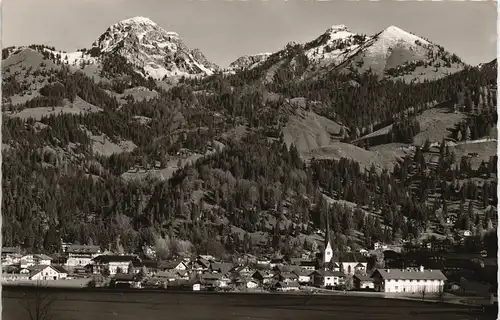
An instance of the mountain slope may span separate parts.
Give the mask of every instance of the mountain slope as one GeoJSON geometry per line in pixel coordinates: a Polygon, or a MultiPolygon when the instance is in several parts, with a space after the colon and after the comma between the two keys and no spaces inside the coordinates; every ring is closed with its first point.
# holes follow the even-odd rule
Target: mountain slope
{"type": "Polygon", "coordinates": [[[372,74],[385,79],[410,81],[420,81],[426,79],[437,79],[449,74],[457,72],[463,69],[466,65],[455,55],[447,52],[440,46],[405,31],[395,26],[391,26],[373,36],[369,36],[353,33],[344,25],[334,25],[326,30],[322,35],[312,41],[302,44],[289,44],[284,49],[272,54],[244,57],[239,58],[233,64],[243,66],[250,69],[260,70],[262,80],[269,82],[276,81],[275,74],[288,73],[292,75],[284,77],[298,80],[310,78],[324,77],[333,72],[363,74],[371,70],[372,74]]]}
{"type": "Polygon", "coordinates": [[[436,79],[463,69],[465,65],[457,56],[446,52],[443,48],[424,39],[414,35],[394,26],[391,26],[369,39],[354,52],[348,60],[335,68],[342,71],[363,73],[369,70],[376,75],[390,77],[393,79],[401,79],[410,80],[428,78],[436,79]]]}

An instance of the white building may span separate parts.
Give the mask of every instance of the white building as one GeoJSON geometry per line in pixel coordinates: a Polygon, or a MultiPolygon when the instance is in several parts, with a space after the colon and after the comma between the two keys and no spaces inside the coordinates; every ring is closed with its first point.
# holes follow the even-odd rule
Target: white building
{"type": "Polygon", "coordinates": [[[21,258],[24,257],[20,254],[12,253],[14,254],[8,254],[3,257],[2,258],[1,264],[4,266],[7,266],[21,263],[21,258]]]}
{"type": "Polygon", "coordinates": [[[29,274],[29,279],[32,280],[57,280],[63,278],[62,276],[61,278],[61,273],[55,268],[49,265],[36,265],[38,266],[33,266],[29,268],[30,273],[29,274]]]}
{"type": "Polygon", "coordinates": [[[253,280],[250,280],[246,282],[246,288],[250,289],[254,289],[258,287],[259,285],[257,281],[253,280]]]}
{"type": "Polygon", "coordinates": [[[358,252],[341,252],[333,259],[339,266],[341,270],[347,275],[353,275],[357,273],[362,274],[366,273],[368,263],[367,262],[366,256],[358,252]]]}
{"type": "Polygon", "coordinates": [[[100,255],[93,259],[91,265],[93,273],[105,273],[109,272],[109,275],[113,275],[121,273],[128,273],[130,268],[133,266],[134,261],[141,261],[138,257],[134,255],[100,255]]]}
{"type": "Polygon", "coordinates": [[[34,261],[36,265],[51,265],[52,259],[52,258],[44,254],[35,254],[34,257],[34,261]]]}
{"type": "Polygon", "coordinates": [[[194,283],[192,286],[193,291],[200,291],[201,289],[201,284],[199,283],[194,283]]]}
{"type": "Polygon", "coordinates": [[[29,254],[21,257],[19,261],[21,269],[22,268],[28,268],[32,266],[41,265],[50,265],[51,263],[52,258],[44,254],[29,254]]]}
{"type": "Polygon", "coordinates": [[[299,284],[309,284],[311,281],[311,275],[313,272],[314,271],[304,270],[298,270],[293,272],[298,276],[297,282],[298,280],[299,284]]]}
{"type": "Polygon", "coordinates": [[[375,270],[371,277],[374,279],[374,286],[376,291],[391,293],[420,293],[424,291],[427,293],[434,293],[442,291],[444,287],[444,283],[447,279],[440,270],[425,270],[422,266],[418,269],[379,269],[375,270]]]}
{"type": "Polygon", "coordinates": [[[387,245],[381,242],[375,242],[373,246],[374,246],[374,250],[385,250],[389,247],[387,245]]]}
{"type": "Polygon", "coordinates": [[[71,245],[67,247],[68,258],[65,266],[72,267],[80,266],[82,267],[87,265],[91,263],[94,258],[101,254],[101,250],[98,246],[76,245],[71,245]]]}

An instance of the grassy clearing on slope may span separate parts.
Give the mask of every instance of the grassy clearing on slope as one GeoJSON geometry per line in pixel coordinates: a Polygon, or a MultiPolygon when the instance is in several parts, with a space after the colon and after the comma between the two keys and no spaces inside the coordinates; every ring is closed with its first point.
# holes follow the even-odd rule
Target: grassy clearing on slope
{"type": "Polygon", "coordinates": [[[350,144],[338,142],[334,142],[327,146],[324,146],[304,153],[304,157],[309,160],[313,158],[320,159],[333,159],[338,160],[342,158],[348,158],[354,160],[360,164],[361,168],[369,169],[373,163],[378,172],[385,168],[386,168],[391,172],[398,159],[404,156],[405,152],[402,150],[392,150],[372,151],[366,150],[350,144]]]}
{"type": "Polygon", "coordinates": [[[458,160],[463,156],[467,156],[471,153],[477,153],[477,156],[470,157],[471,166],[474,170],[478,168],[482,161],[488,162],[491,156],[497,155],[497,141],[487,141],[485,142],[472,143],[460,144],[452,147],[450,151],[454,151],[458,160]]]}
{"type": "Polygon", "coordinates": [[[142,87],[135,87],[133,88],[125,89],[123,93],[119,94],[108,90],[105,91],[110,95],[116,97],[119,103],[124,104],[127,102],[126,97],[130,95],[134,98],[135,101],[147,101],[154,98],[158,97],[158,92],[154,90],[149,90],[148,88],[142,87]]]}
{"type": "MultiPolygon", "coordinates": [[[[423,145],[427,138],[431,143],[436,142],[440,142],[444,139],[450,138],[451,130],[455,128],[455,126],[466,118],[466,115],[460,112],[454,112],[444,108],[434,108],[424,111],[415,117],[420,125],[420,131],[414,138],[414,145],[423,145]]],[[[366,135],[357,140],[362,140],[372,138],[389,134],[392,128],[392,124],[387,126],[366,135]]]]}
{"type": "Polygon", "coordinates": [[[137,147],[132,141],[124,140],[126,141],[121,141],[117,143],[113,142],[105,135],[91,135],[90,138],[92,141],[92,149],[94,153],[105,156],[110,156],[113,154],[117,154],[125,152],[131,152],[137,147]]]}
{"type": "Polygon", "coordinates": [[[42,119],[42,117],[52,115],[56,115],[64,113],[73,114],[100,112],[102,111],[102,109],[87,102],[77,96],[73,103],[68,102],[65,106],[61,107],[50,107],[28,108],[24,109],[20,111],[12,112],[13,111],[4,112],[5,115],[20,118],[23,120],[28,120],[26,119],[32,118],[38,121],[42,119]]]}
{"type": "Polygon", "coordinates": [[[465,119],[466,115],[460,112],[455,112],[440,108],[435,108],[426,110],[417,116],[417,120],[420,124],[420,133],[415,136],[414,141],[414,145],[423,145],[427,138],[431,142],[439,142],[444,138],[449,137],[451,133],[450,129],[452,129],[459,123],[465,119]]]}
{"type": "Polygon", "coordinates": [[[297,148],[299,152],[307,152],[329,145],[332,141],[332,137],[339,134],[341,126],[337,123],[332,121],[313,112],[307,111],[299,111],[297,115],[290,116],[289,121],[283,129],[283,133],[285,142],[288,146],[293,143],[297,148]]]}

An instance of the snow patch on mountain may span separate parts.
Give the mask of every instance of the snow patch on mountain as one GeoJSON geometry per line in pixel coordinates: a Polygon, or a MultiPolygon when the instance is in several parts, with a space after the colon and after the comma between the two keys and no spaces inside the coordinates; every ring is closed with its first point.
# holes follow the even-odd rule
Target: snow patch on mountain
{"type": "Polygon", "coordinates": [[[441,77],[461,70],[466,65],[459,58],[447,52],[443,48],[424,39],[401,29],[395,26],[390,26],[381,32],[375,35],[363,43],[351,56],[346,62],[339,66],[345,72],[355,71],[361,73],[367,72],[369,69],[373,74],[394,79],[400,79],[406,81],[418,81],[426,79],[436,79],[441,77]]]}
{"type": "Polygon", "coordinates": [[[62,62],[69,65],[75,66],[79,66],[83,64],[88,65],[92,65],[98,63],[98,57],[93,57],[89,54],[85,52],[80,51],[67,53],[65,52],[52,50],[45,48],[43,50],[55,56],[60,55],[62,62]]]}
{"type": "Polygon", "coordinates": [[[351,56],[359,46],[363,44],[367,37],[351,32],[345,25],[334,25],[326,30],[321,36],[314,40],[305,44],[304,47],[306,50],[305,54],[309,61],[314,64],[325,65],[335,64],[336,65],[341,63],[351,56]]]}

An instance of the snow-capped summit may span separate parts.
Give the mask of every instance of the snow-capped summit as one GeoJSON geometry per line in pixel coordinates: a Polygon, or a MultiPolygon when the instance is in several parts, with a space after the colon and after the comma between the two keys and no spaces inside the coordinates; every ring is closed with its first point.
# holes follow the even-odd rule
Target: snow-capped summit
{"type": "Polygon", "coordinates": [[[343,31],[347,31],[348,29],[346,25],[341,24],[339,25],[334,25],[329,28],[326,32],[332,32],[343,31]]]}
{"type": "Polygon", "coordinates": [[[93,47],[99,48],[101,53],[112,53],[119,54],[128,60],[131,64],[144,69],[147,75],[159,80],[160,79],[171,76],[208,75],[213,74],[214,68],[198,50],[193,56],[193,53],[184,43],[179,35],[175,32],[168,32],[148,18],[139,16],[123,20],[110,26],[94,43],[93,47]]]}
{"type": "Polygon", "coordinates": [[[273,59],[269,61],[270,54],[265,55],[245,56],[240,58],[231,64],[229,69],[238,69],[234,66],[243,66],[251,69],[261,65],[268,61],[269,67],[264,72],[266,81],[273,81],[274,74],[278,67],[289,65],[290,70],[295,70],[296,66],[304,67],[300,77],[304,79],[310,77],[315,77],[332,72],[347,72],[364,73],[370,71],[374,74],[384,78],[399,79],[406,81],[419,81],[423,79],[435,79],[461,70],[465,66],[458,57],[447,52],[441,47],[413,34],[392,25],[372,36],[367,36],[350,31],[345,24],[337,24],[329,27],[317,38],[309,42],[301,44],[292,41],[283,49],[272,55],[273,59]],[[289,50],[290,46],[300,45],[302,50],[289,50]],[[303,63],[302,53],[307,59],[307,63],[303,63]]]}
{"type": "Polygon", "coordinates": [[[146,17],[141,16],[137,16],[135,17],[134,17],[122,20],[120,23],[125,24],[144,24],[155,25],[157,24],[150,19],[146,17]]]}
{"type": "Polygon", "coordinates": [[[405,41],[409,43],[413,43],[416,41],[420,41],[420,42],[425,44],[429,44],[429,42],[417,36],[403,30],[395,26],[390,26],[378,34],[376,37],[380,39],[398,41],[405,41]]]}
{"type": "Polygon", "coordinates": [[[367,39],[351,56],[348,60],[337,68],[363,73],[369,70],[374,74],[381,76],[401,79],[412,81],[426,79],[435,79],[443,76],[463,69],[464,65],[459,58],[447,52],[441,47],[396,26],[391,25],[387,28],[367,39]]]}
{"type": "Polygon", "coordinates": [[[305,53],[311,63],[322,65],[339,64],[346,60],[351,54],[356,49],[362,44],[365,39],[365,37],[349,31],[346,25],[341,24],[339,25],[334,25],[327,29],[324,33],[314,40],[305,44],[306,51],[305,53]]]}

